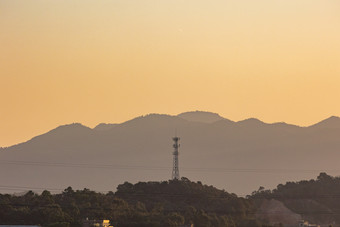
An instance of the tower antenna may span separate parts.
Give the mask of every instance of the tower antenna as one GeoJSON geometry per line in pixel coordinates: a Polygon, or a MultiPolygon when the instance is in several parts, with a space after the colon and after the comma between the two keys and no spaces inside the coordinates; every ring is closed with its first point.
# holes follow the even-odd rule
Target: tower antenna
{"type": "Polygon", "coordinates": [[[176,136],[172,138],[174,142],[173,146],[174,150],[173,155],[173,165],[172,176],[172,180],[180,180],[179,171],[178,155],[179,155],[178,149],[180,146],[179,142],[180,138],[176,136]]]}

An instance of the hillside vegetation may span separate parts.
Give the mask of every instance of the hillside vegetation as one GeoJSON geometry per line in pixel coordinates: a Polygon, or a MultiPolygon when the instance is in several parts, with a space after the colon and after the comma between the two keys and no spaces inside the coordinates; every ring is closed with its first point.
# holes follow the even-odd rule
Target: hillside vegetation
{"type": "Polygon", "coordinates": [[[253,192],[250,198],[257,202],[258,206],[265,200],[276,200],[280,201],[289,209],[295,213],[300,214],[304,220],[308,220],[313,223],[318,223],[316,224],[339,226],[340,222],[340,177],[333,177],[324,173],[320,173],[316,180],[305,180],[297,182],[288,182],[285,184],[279,184],[275,190],[265,190],[262,186],[258,190],[253,192]]]}
{"type": "Polygon", "coordinates": [[[71,187],[65,189],[62,193],[53,195],[48,191],[43,191],[40,195],[30,191],[21,196],[17,196],[6,194],[0,196],[0,223],[5,224],[39,224],[43,226],[80,226],[83,219],[87,218],[92,219],[110,219],[113,225],[121,227],[130,226],[179,226],[185,224],[193,224],[198,227],[201,226],[207,227],[212,226],[246,226],[248,227],[265,226],[255,220],[255,207],[252,200],[238,197],[234,194],[230,194],[222,190],[217,189],[212,186],[208,186],[198,182],[192,182],[185,178],[180,180],[157,182],[141,182],[136,184],[126,183],[119,185],[115,193],[111,192],[104,194],[95,192],[88,189],[74,191],[71,187]]]}

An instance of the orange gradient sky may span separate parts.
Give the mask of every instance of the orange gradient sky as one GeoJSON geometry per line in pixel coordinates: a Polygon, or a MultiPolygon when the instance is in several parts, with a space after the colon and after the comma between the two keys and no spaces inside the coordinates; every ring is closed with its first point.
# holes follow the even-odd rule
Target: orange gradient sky
{"type": "Polygon", "coordinates": [[[0,146],[7,146],[24,141],[62,124],[77,122],[92,127],[101,122],[118,123],[149,113],[177,114],[188,110],[202,110],[216,112],[229,119],[237,121],[254,116],[266,122],[283,121],[304,126],[309,125],[333,115],[340,116],[340,0],[217,0],[213,1],[193,0],[53,0],[0,0],[0,142],[0,146]]]}

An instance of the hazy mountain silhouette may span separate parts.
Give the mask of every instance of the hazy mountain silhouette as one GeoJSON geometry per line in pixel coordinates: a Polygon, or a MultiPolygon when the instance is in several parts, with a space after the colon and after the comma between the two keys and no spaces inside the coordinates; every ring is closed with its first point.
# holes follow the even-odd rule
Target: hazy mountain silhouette
{"type": "Polygon", "coordinates": [[[65,188],[70,185],[75,188],[89,188],[102,191],[114,190],[117,185],[125,181],[133,182],[159,180],[165,180],[171,178],[172,162],[172,138],[177,130],[177,135],[181,137],[180,158],[180,175],[195,181],[199,181],[240,194],[248,194],[260,186],[273,187],[282,182],[311,178],[322,170],[326,170],[331,174],[335,175],[340,173],[337,167],[340,156],[340,127],[330,127],[338,124],[339,118],[333,117],[310,127],[302,127],[281,123],[268,124],[256,119],[248,119],[243,121],[235,122],[223,118],[216,114],[204,112],[190,112],[174,116],[155,114],[139,117],[120,124],[111,124],[99,125],[93,129],[77,124],[61,126],[24,143],[1,149],[0,156],[0,180],[3,185],[28,186],[39,188],[65,188]]]}
{"type": "Polygon", "coordinates": [[[335,116],[331,116],[331,117],[324,120],[310,127],[319,128],[338,128],[339,130],[340,126],[340,118],[335,116]]]}
{"type": "Polygon", "coordinates": [[[111,129],[117,125],[118,124],[109,124],[105,123],[101,123],[99,124],[95,127],[92,129],[96,130],[101,131],[106,131],[111,129]]]}
{"type": "Polygon", "coordinates": [[[189,121],[201,122],[206,123],[212,123],[220,120],[224,120],[224,118],[219,115],[220,114],[208,112],[202,111],[196,111],[194,112],[188,112],[182,113],[176,116],[189,121]]]}

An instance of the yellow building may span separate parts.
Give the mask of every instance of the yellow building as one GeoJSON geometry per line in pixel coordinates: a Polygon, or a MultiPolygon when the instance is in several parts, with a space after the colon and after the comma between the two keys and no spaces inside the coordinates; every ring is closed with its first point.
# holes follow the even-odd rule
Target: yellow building
{"type": "Polygon", "coordinates": [[[112,227],[114,226],[110,226],[110,220],[89,220],[87,219],[83,221],[83,223],[82,227],[112,227]]]}

